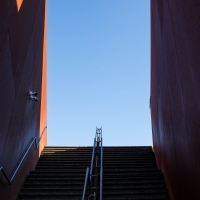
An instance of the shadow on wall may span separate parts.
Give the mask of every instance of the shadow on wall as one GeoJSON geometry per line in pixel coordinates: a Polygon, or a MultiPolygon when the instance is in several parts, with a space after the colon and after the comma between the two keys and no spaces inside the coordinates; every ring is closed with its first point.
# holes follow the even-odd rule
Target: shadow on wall
{"type": "MultiPolygon", "coordinates": [[[[0,25],[1,29],[0,36],[0,89],[1,93],[0,106],[0,164],[6,171],[9,177],[11,177],[31,142],[35,138],[39,139],[40,135],[47,124],[46,117],[46,27],[45,9],[46,1],[44,0],[9,0],[9,2],[4,0],[0,9],[0,25]],[[37,91],[39,100],[40,101],[36,102],[29,99],[29,91],[37,91]]],[[[39,157],[41,151],[46,144],[46,128],[37,151],[35,151],[33,145],[30,149],[27,155],[11,185],[8,185],[4,177],[0,173],[0,200],[14,200],[20,187],[29,171],[34,169],[39,157]]]]}
{"type": "Polygon", "coordinates": [[[200,15],[199,11],[200,3],[198,0],[190,1],[151,0],[151,93],[152,99],[151,112],[153,136],[153,144],[158,165],[163,172],[171,198],[173,200],[177,200],[200,199],[200,173],[199,169],[200,165],[200,125],[199,121],[200,117],[200,94],[199,90],[200,86],[200,58],[199,54],[200,50],[200,25],[199,27],[200,15]]]}

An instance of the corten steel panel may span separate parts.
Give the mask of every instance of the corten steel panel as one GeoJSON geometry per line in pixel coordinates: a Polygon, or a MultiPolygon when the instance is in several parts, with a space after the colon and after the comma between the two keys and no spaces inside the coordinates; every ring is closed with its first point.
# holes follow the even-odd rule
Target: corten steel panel
{"type": "MultiPolygon", "coordinates": [[[[15,101],[15,103],[9,129],[8,130],[5,147],[4,146],[3,154],[7,154],[10,158],[15,157],[19,157],[24,149],[27,147],[27,143],[29,143],[31,139],[34,135],[30,134],[28,134],[29,132],[32,113],[32,111],[33,101],[30,101],[28,96],[28,92],[29,92],[31,88],[30,88],[29,84],[33,71],[34,62],[37,57],[35,57],[35,54],[33,46],[33,40],[31,40],[27,53],[27,55],[26,59],[24,63],[23,71],[21,76],[21,80],[19,85],[19,89],[16,96],[15,101]],[[16,146],[15,151],[15,152],[10,151],[9,143],[10,144],[11,142],[13,146],[16,146]],[[29,115],[25,117],[25,112],[26,104],[28,104],[29,115]],[[16,138],[12,137],[14,133],[18,133],[18,137],[16,138]],[[18,144],[22,141],[21,148],[17,148],[18,144]],[[28,141],[21,140],[23,139],[25,134],[26,136],[26,140],[28,141]],[[25,119],[26,123],[22,123],[25,119]]],[[[7,163],[5,158],[4,158],[6,163],[4,165],[4,160],[2,160],[3,165],[9,170],[9,166],[14,166],[16,161],[12,159],[11,162],[7,163]]],[[[39,64],[38,68],[41,67],[42,63],[40,61],[40,66],[39,64]]],[[[37,78],[33,81],[38,82],[37,78]]],[[[38,107],[39,103],[35,105],[38,107]]],[[[41,45],[40,44],[40,49],[42,49],[41,45]]]]}
{"type": "Polygon", "coordinates": [[[2,159],[1,163],[7,170],[11,171],[13,167],[11,166],[15,166],[16,162],[16,160],[11,158],[15,157],[19,157],[20,156],[27,145],[27,142],[31,142],[30,141],[31,136],[27,137],[26,138],[27,141],[22,140],[24,134],[30,135],[26,133],[23,131],[28,132],[29,126],[30,128],[30,123],[26,122],[25,126],[22,126],[23,122],[23,120],[31,121],[31,117],[27,118],[24,118],[25,109],[27,103],[30,111],[30,117],[31,115],[31,105],[32,101],[29,101],[28,93],[29,89],[29,83],[31,76],[33,67],[34,59],[32,44],[32,42],[31,42],[27,53],[27,57],[24,64],[24,69],[22,73],[21,80],[20,82],[18,91],[15,98],[15,103],[13,109],[11,120],[6,139],[6,143],[3,151],[3,155],[7,155],[11,160],[8,164],[7,159],[7,158],[2,159]],[[10,144],[15,147],[16,150],[14,152],[10,148],[10,144]],[[21,143],[21,148],[17,148],[19,143],[21,143]],[[17,134],[17,138],[14,137],[15,134],[17,134]]]}
{"type": "MultiPolygon", "coordinates": [[[[152,124],[158,121],[158,114],[157,110],[158,106],[159,90],[159,85],[157,84],[158,80],[157,79],[159,78],[158,73],[159,73],[157,61],[157,56],[155,46],[152,45],[151,48],[151,52],[155,52],[152,55],[152,60],[151,58],[152,66],[152,71],[155,72],[150,75],[152,76],[151,83],[151,98],[150,102],[151,106],[151,109],[155,110],[156,112],[151,113],[152,117],[155,120],[152,120],[152,124]]],[[[156,129],[153,128],[156,126],[152,125],[153,140],[154,146],[154,151],[157,152],[157,160],[158,167],[160,167],[160,156],[159,141],[160,139],[156,129]]],[[[153,27],[151,30],[152,34],[151,32],[152,37],[152,41],[154,41],[154,37],[152,36],[155,36],[155,30],[153,27]]],[[[157,18],[154,19],[157,19],[156,23],[160,23],[159,22],[157,18]]],[[[157,14],[154,12],[155,13],[150,13],[153,15],[157,14]]],[[[154,24],[151,25],[154,26],[154,24]]]]}
{"type": "Polygon", "coordinates": [[[152,60],[152,66],[151,73],[152,71],[151,84],[151,96],[152,94],[151,101],[151,110],[155,110],[152,113],[152,126],[154,137],[154,151],[156,152],[156,156],[158,165],[162,170],[164,174],[169,173],[165,178],[168,184],[169,191],[171,191],[174,186],[176,190],[176,182],[177,178],[174,178],[177,176],[174,150],[174,147],[172,127],[170,126],[171,122],[171,114],[166,115],[166,113],[170,113],[169,95],[167,91],[168,89],[165,72],[161,67],[165,64],[162,54],[162,30],[163,18],[161,12],[163,9],[163,2],[159,1],[158,4],[159,9],[157,8],[156,1],[152,1],[152,8],[154,12],[151,13],[154,20],[152,24],[151,34],[152,36],[152,44],[157,44],[151,46],[152,57],[151,62],[152,60]],[[168,168],[168,164],[169,166],[175,165],[172,169],[168,168]],[[162,81],[162,87],[158,82],[162,81]],[[170,145],[170,148],[167,147],[170,145]]]}
{"type": "MultiPolygon", "coordinates": [[[[12,63],[10,48],[10,44],[8,32],[7,34],[2,47],[2,51],[0,53],[0,105],[1,103],[0,110],[0,122],[1,120],[0,127],[0,152],[4,152],[3,151],[5,144],[8,129],[10,125],[10,121],[14,104],[15,92],[14,80],[13,76],[12,63]]],[[[0,154],[0,160],[2,160],[3,154],[0,154]]]]}
{"type": "Polygon", "coordinates": [[[200,108],[200,94],[199,90],[200,86],[200,58],[199,54],[200,50],[200,29],[199,25],[200,15],[199,10],[200,6],[200,2],[196,0],[193,1],[151,0],[151,41],[152,45],[151,66],[151,107],[152,125],[154,148],[157,161],[164,174],[171,198],[177,200],[200,199],[200,174],[199,170],[200,164],[200,135],[200,108]]]}
{"type": "MultiPolygon", "coordinates": [[[[152,100],[157,108],[156,112],[159,118],[152,120],[155,122],[154,127],[158,126],[156,134],[158,134],[154,137],[160,137],[160,143],[157,143],[158,149],[155,150],[157,159],[159,161],[159,165],[165,175],[168,171],[168,165],[176,165],[176,159],[174,153],[174,144],[173,137],[172,126],[170,126],[171,122],[171,115],[168,113],[171,113],[170,106],[168,87],[167,81],[168,81],[165,70],[162,70],[163,66],[165,66],[165,61],[162,55],[163,48],[162,43],[162,29],[163,17],[159,20],[158,16],[161,16],[157,9],[157,12],[152,13],[157,16],[155,23],[157,25],[157,29],[155,31],[152,26],[152,43],[154,44],[156,40],[156,45],[152,45],[152,56],[154,56],[152,59],[152,82],[154,82],[154,85],[152,85],[152,89],[154,92],[152,100]],[[159,86],[159,90],[155,91],[154,86],[157,85],[158,88],[159,86]],[[158,83],[162,81],[162,86],[158,83]],[[167,147],[170,143],[170,148],[167,147]],[[154,61],[156,64],[154,68],[154,61]],[[157,101],[155,104],[155,100],[157,101]]],[[[166,181],[169,182],[168,180],[172,180],[171,184],[167,185],[170,191],[173,187],[177,185],[176,180],[177,173],[176,170],[176,166],[170,170],[168,176],[166,177],[166,181]]],[[[159,6],[164,5],[159,2],[159,6]]],[[[151,109],[154,110],[154,108],[151,109]]]]}
{"type": "MultiPolygon", "coordinates": [[[[35,136],[39,140],[41,126],[41,121],[46,122],[46,115],[41,116],[41,105],[43,101],[43,110],[46,109],[46,101],[40,99],[46,95],[46,87],[42,85],[44,74],[46,71],[42,72],[46,67],[46,60],[46,36],[44,31],[45,17],[45,0],[36,1],[24,0],[23,1],[18,13],[17,8],[16,1],[14,0],[15,6],[11,19],[7,20],[8,24],[3,27],[7,27],[7,36],[2,40],[4,41],[0,53],[0,87],[1,91],[0,106],[0,118],[3,123],[0,126],[1,142],[0,151],[0,166],[3,166],[10,178],[16,167],[31,141],[35,136]],[[38,92],[39,101],[35,102],[29,99],[28,92],[31,90],[38,92]],[[45,56],[43,56],[43,51],[45,52],[45,56]],[[16,85],[16,79],[17,81],[17,88],[16,85]],[[41,94],[42,91],[45,95],[41,94]]],[[[10,187],[0,173],[0,200],[10,200],[15,199],[19,189],[29,171],[34,169],[39,156],[39,151],[46,143],[46,133],[45,137],[38,150],[34,150],[34,145],[30,150],[26,158],[20,168],[10,187]]],[[[7,9],[5,0],[2,4],[5,9],[7,9]]],[[[46,127],[44,123],[42,125],[46,127]]]]}
{"type": "Polygon", "coordinates": [[[22,4],[23,0],[16,0],[17,6],[17,7],[18,13],[20,9],[22,4]]]}
{"type": "MultiPolygon", "coordinates": [[[[184,150],[189,148],[189,142],[185,140],[188,138],[187,133],[186,121],[185,114],[183,111],[184,108],[183,89],[181,82],[181,78],[180,69],[182,67],[179,62],[177,55],[179,50],[181,49],[177,49],[177,42],[174,37],[174,30],[171,21],[171,13],[168,7],[168,3],[164,1],[163,7],[164,5],[163,12],[163,24],[169,22],[167,27],[163,26],[163,36],[166,40],[163,40],[163,51],[166,52],[163,56],[164,57],[165,69],[169,91],[170,107],[171,109],[172,133],[174,137],[174,145],[176,154],[177,172],[178,183],[181,183],[183,187],[188,182],[192,172],[191,167],[191,159],[190,152],[184,150]],[[186,163],[182,167],[183,161],[186,163]],[[185,148],[179,148],[183,146],[185,148]],[[171,51],[168,50],[171,49],[171,51]]],[[[179,198],[183,198],[187,194],[186,189],[190,188],[186,187],[185,191],[179,190],[180,194],[179,193],[179,198]]]]}
{"type": "MultiPolygon", "coordinates": [[[[40,36],[37,53],[36,53],[35,57],[36,57],[33,70],[31,79],[30,84],[30,88],[33,90],[38,92],[38,97],[40,100],[39,102],[35,103],[35,105],[39,103],[39,105],[33,107],[32,124],[32,130],[30,131],[37,133],[39,132],[41,135],[42,131],[42,129],[40,132],[40,125],[41,127],[40,120],[45,120],[46,122],[46,119],[43,119],[42,115],[40,119],[42,99],[43,92],[42,94],[42,74],[43,68],[40,67],[43,66],[44,68],[43,61],[43,55],[44,37],[44,29],[41,30],[40,36]],[[34,125],[37,124],[37,126],[34,125]],[[34,129],[37,128],[37,130],[34,129]],[[36,80],[38,81],[35,81],[36,80]]],[[[43,18],[44,16],[44,5],[42,6],[43,10],[43,18]]],[[[44,20],[43,22],[43,28],[44,26],[44,20]]],[[[46,127],[46,124],[43,126],[46,127]]],[[[39,134],[37,137],[39,138],[39,134]]]]}
{"type": "Polygon", "coordinates": [[[15,80],[15,84],[16,90],[17,92],[19,84],[21,78],[22,70],[23,72],[24,61],[26,57],[27,51],[29,47],[30,41],[33,34],[35,34],[34,29],[35,26],[38,27],[40,26],[36,23],[36,19],[39,14],[39,6],[41,2],[40,0],[33,0],[35,1],[29,0],[24,0],[19,11],[13,17],[9,26],[10,39],[11,43],[11,48],[13,64],[13,68],[15,80]]]}
{"type": "Polygon", "coordinates": [[[43,57],[42,74],[42,84],[41,99],[40,116],[40,135],[43,134],[41,142],[40,143],[39,152],[40,154],[44,147],[47,143],[47,90],[46,92],[47,84],[47,65],[46,61],[47,53],[46,49],[47,43],[46,45],[47,39],[46,39],[47,15],[47,5],[45,5],[44,23],[44,30],[43,47],[43,57]]]}
{"type": "Polygon", "coordinates": [[[9,24],[13,14],[17,13],[16,4],[15,0],[1,0],[0,7],[0,52],[4,41],[6,38],[6,32],[7,34],[9,24]]]}
{"type": "MultiPolygon", "coordinates": [[[[200,30],[199,26],[195,25],[199,23],[199,3],[198,1],[194,1],[193,5],[189,2],[184,2],[184,6],[180,6],[180,13],[182,21],[182,25],[185,32],[185,39],[186,47],[188,50],[187,58],[189,61],[192,79],[191,82],[192,82],[194,87],[192,88],[193,89],[189,88],[188,87],[189,91],[185,91],[190,95],[189,93],[192,89],[193,91],[191,98],[195,99],[197,101],[193,101],[190,99],[190,101],[187,101],[187,107],[186,111],[188,116],[190,116],[188,120],[188,128],[190,132],[192,131],[196,133],[195,135],[191,135],[190,140],[192,147],[191,151],[193,170],[195,172],[197,171],[200,165],[199,152],[199,140],[200,140],[199,136],[200,132],[199,123],[198,119],[200,118],[199,109],[200,111],[200,106],[199,102],[200,96],[199,90],[200,82],[200,68],[196,66],[200,66],[199,49],[200,42],[200,38],[199,36],[200,30]],[[192,113],[191,110],[195,110],[192,113]],[[187,42],[190,41],[192,42],[187,42]],[[195,98],[194,96],[195,93],[195,98]]],[[[195,183],[197,187],[195,191],[198,190],[199,183],[195,183]]],[[[187,85],[190,80],[186,80],[185,85],[187,85]]],[[[190,96],[187,96],[189,100],[190,96]]],[[[180,1],[179,4],[181,3],[180,1]]]]}

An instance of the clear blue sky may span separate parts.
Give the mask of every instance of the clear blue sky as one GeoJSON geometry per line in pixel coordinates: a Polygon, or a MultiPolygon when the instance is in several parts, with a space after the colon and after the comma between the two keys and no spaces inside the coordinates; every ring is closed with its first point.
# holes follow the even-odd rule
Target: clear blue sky
{"type": "Polygon", "coordinates": [[[104,145],[109,146],[141,146],[152,145],[152,139],[150,113],[149,107],[150,85],[150,0],[103,0],[99,1],[91,0],[48,0],[48,44],[47,48],[48,52],[48,145],[92,146],[96,126],[103,126],[103,135],[104,145]]]}

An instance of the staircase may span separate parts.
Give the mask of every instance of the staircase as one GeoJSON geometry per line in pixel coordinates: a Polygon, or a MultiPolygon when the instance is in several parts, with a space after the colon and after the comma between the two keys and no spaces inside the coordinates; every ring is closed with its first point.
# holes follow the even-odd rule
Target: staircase
{"type": "Polygon", "coordinates": [[[104,168],[103,189],[103,199],[108,200],[124,200],[128,199],[139,200],[157,200],[155,199],[164,200],[169,200],[168,192],[167,192],[164,179],[161,171],[157,169],[157,166],[154,154],[151,147],[104,147],[103,151],[104,159],[103,164],[104,168]]]}
{"type": "Polygon", "coordinates": [[[18,200],[54,200],[76,200],[80,200],[82,195],[85,176],[86,167],[90,166],[92,150],[92,147],[45,147],[38,162],[36,169],[32,172],[28,176],[20,193],[18,200]]]}
{"type": "MultiPolygon", "coordinates": [[[[163,200],[169,200],[168,194],[165,185],[164,179],[162,173],[157,168],[154,154],[151,147],[103,147],[103,200],[123,200],[127,199],[148,200],[154,200],[158,199],[163,200]]],[[[86,167],[90,166],[92,151],[92,147],[45,147],[42,153],[36,168],[34,172],[30,172],[19,195],[18,200],[51,200],[49,199],[59,200],[63,199],[68,200],[80,200],[82,195],[86,167]]],[[[87,195],[89,194],[90,190],[88,185],[87,195]]]]}

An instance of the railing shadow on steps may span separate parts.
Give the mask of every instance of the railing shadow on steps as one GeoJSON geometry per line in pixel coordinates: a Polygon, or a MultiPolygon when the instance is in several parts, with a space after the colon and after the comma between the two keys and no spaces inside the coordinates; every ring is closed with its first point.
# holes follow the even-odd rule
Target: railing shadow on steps
{"type": "Polygon", "coordinates": [[[91,187],[91,193],[88,198],[88,200],[102,200],[103,196],[102,192],[103,182],[103,148],[102,131],[102,127],[100,128],[96,128],[96,132],[95,135],[93,148],[92,152],[92,156],[90,168],[88,167],[87,166],[86,171],[84,185],[82,197],[82,200],[85,200],[86,191],[87,187],[88,179],[89,176],[89,179],[91,187]],[[94,164],[95,161],[95,166],[94,164]],[[94,171],[93,169],[94,167],[94,171]]]}
{"type": "Polygon", "coordinates": [[[16,168],[11,178],[10,179],[6,172],[2,166],[0,166],[0,170],[4,176],[8,183],[10,185],[12,182],[20,167],[28,153],[33,144],[35,144],[35,150],[37,150],[39,146],[39,144],[46,129],[47,129],[47,125],[43,130],[41,135],[40,136],[38,140],[38,141],[37,143],[37,139],[36,137],[31,140],[30,144],[24,154],[22,158],[16,168]]]}

